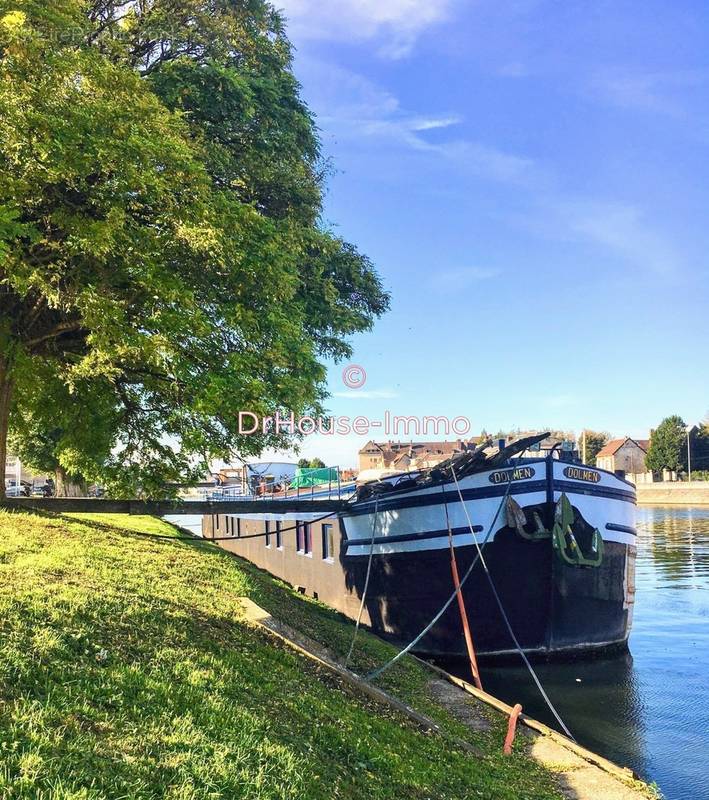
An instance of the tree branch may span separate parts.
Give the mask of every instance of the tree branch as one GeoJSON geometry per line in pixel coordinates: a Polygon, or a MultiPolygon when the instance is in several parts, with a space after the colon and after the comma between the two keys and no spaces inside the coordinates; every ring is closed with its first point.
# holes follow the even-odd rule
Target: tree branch
{"type": "Polygon", "coordinates": [[[76,332],[82,328],[82,323],[77,321],[78,322],[64,322],[57,325],[49,332],[26,343],[26,348],[31,349],[49,340],[57,338],[60,336],[70,332],[76,332]]]}

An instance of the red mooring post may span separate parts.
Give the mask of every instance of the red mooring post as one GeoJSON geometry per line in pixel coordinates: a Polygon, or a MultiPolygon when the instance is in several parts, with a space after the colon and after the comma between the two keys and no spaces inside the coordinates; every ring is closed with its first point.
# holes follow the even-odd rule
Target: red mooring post
{"type": "Polygon", "coordinates": [[[479,690],[483,690],[480,678],[478,666],[471,633],[470,631],[466,609],[462,593],[460,590],[460,582],[454,548],[451,543],[451,566],[454,584],[457,594],[458,605],[464,632],[466,646],[471,668],[474,683],[479,690]]]}
{"type": "Polygon", "coordinates": [[[509,718],[507,735],[505,739],[503,751],[505,755],[512,755],[512,747],[515,735],[518,718],[522,711],[522,707],[520,704],[516,704],[513,708],[509,718]]]}

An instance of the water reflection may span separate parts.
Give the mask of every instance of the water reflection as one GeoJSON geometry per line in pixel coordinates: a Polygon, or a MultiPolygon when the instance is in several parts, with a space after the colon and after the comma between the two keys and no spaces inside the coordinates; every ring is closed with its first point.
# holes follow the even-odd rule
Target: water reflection
{"type": "Polygon", "coordinates": [[[677,589],[684,588],[707,591],[709,587],[709,510],[694,508],[675,509],[668,507],[639,508],[637,522],[639,534],[638,570],[645,582],[654,589],[677,589]]]}
{"type": "MultiPolygon", "coordinates": [[[[613,658],[571,663],[537,665],[537,671],[555,705],[579,742],[634,770],[647,779],[658,783],[667,800],[709,800],[708,773],[706,754],[709,744],[709,508],[646,507],[638,509],[638,546],[636,607],[629,655],[613,658]]],[[[524,668],[495,666],[482,669],[485,688],[510,702],[522,702],[526,712],[550,724],[550,716],[524,668]]]]}
{"type": "MultiPolygon", "coordinates": [[[[535,670],[561,716],[580,742],[592,750],[606,754],[612,752],[615,759],[624,764],[631,764],[636,771],[645,773],[645,717],[638,675],[634,668],[632,655],[627,654],[613,658],[581,661],[570,664],[535,664],[535,670]],[[623,725],[616,724],[619,719],[623,719],[623,725]]],[[[522,703],[527,713],[552,725],[553,719],[527,673],[516,667],[493,667],[482,670],[485,689],[496,695],[508,697],[522,703]]]]}

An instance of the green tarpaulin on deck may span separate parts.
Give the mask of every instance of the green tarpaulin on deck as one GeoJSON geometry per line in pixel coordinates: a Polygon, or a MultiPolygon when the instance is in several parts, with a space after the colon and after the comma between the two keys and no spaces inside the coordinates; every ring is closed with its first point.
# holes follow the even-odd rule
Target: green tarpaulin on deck
{"type": "Polygon", "coordinates": [[[338,479],[338,471],[336,467],[322,468],[301,468],[297,468],[295,477],[289,488],[299,488],[315,486],[325,484],[336,484],[338,479]]]}

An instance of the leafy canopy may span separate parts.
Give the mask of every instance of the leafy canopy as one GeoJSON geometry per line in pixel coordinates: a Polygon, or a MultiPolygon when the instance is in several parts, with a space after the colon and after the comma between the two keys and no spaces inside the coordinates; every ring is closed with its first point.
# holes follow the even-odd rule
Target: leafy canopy
{"type": "Polygon", "coordinates": [[[298,467],[302,469],[322,469],[326,467],[325,462],[321,459],[317,457],[311,459],[303,458],[298,461],[298,467]]]}
{"type": "Polygon", "coordinates": [[[585,463],[591,465],[595,465],[597,456],[600,451],[607,443],[610,439],[610,434],[607,432],[600,432],[587,429],[582,432],[580,445],[583,449],[583,444],[585,444],[585,463]]]}
{"type": "Polygon", "coordinates": [[[645,462],[648,470],[658,472],[666,469],[677,472],[687,470],[687,435],[686,426],[682,418],[676,414],[664,419],[652,434],[645,462]]]}
{"type": "Polygon", "coordinates": [[[6,0],[0,7],[0,452],[9,425],[18,448],[41,457],[52,440],[54,461],[120,493],[162,494],[165,481],[189,479],[202,471],[211,458],[253,454],[288,443],[288,432],[271,431],[247,437],[238,434],[239,410],[269,417],[278,409],[316,415],[324,398],[324,358],[344,358],[351,352],[347,336],[370,328],[390,300],[369,260],[322,226],[320,219],[324,172],[314,123],[291,70],[291,50],[280,18],[264,0],[142,0],[122,3],[114,0],[6,0]]]}

